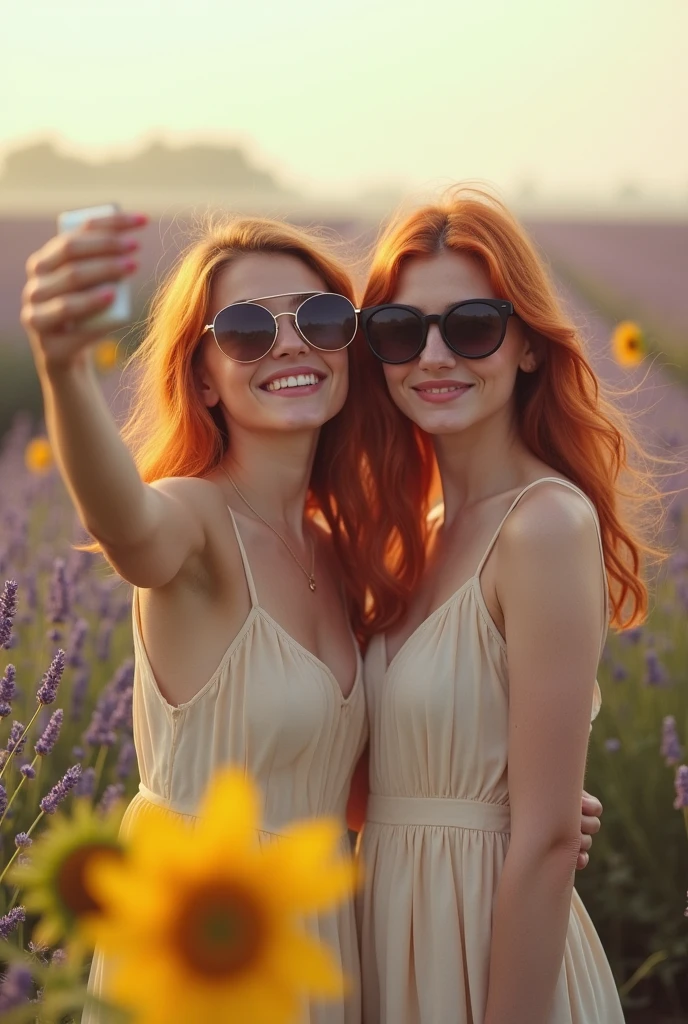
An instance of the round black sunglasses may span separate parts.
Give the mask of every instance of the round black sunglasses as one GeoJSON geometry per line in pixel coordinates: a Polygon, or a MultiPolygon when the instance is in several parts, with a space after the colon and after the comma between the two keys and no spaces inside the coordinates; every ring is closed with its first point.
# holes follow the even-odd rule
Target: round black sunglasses
{"type": "Polygon", "coordinates": [[[515,314],[512,302],[500,299],[472,299],[459,302],[449,307],[441,314],[423,314],[421,310],[408,305],[389,303],[365,308],[360,311],[360,322],[369,346],[375,356],[384,363],[403,364],[418,357],[426,345],[429,326],[437,323],[444,342],[455,354],[468,359],[481,359],[493,354],[501,345],[505,336],[509,317],[515,314]]]}

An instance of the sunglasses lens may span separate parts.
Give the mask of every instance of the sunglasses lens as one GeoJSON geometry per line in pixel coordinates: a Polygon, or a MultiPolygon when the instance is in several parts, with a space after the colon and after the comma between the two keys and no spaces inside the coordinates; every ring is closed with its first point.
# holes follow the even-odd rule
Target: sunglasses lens
{"type": "Polygon", "coordinates": [[[314,348],[325,351],[334,351],[345,348],[354,338],[357,326],[357,316],[354,306],[345,296],[329,293],[312,296],[303,302],[297,311],[297,325],[304,338],[314,348]]]}
{"type": "Polygon", "coordinates": [[[215,319],[214,328],[215,337],[220,348],[228,357],[239,362],[251,362],[262,358],[270,349],[274,341],[276,328],[273,316],[266,308],[254,303],[237,303],[222,309],[215,319]]]}
{"type": "Polygon", "coordinates": [[[479,302],[469,302],[452,310],[446,318],[444,326],[447,340],[451,348],[458,354],[468,357],[479,358],[487,356],[496,350],[501,342],[503,333],[503,323],[499,311],[492,306],[479,302]]]}
{"type": "Polygon", "coordinates": [[[417,315],[402,307],[390,305],[375,312],[367,319],[366,332],[371,349],[380,360],[390,363],[402,363],[412,360],[418,355],[421,348],[423,336],[423,324],[417,315]]]}

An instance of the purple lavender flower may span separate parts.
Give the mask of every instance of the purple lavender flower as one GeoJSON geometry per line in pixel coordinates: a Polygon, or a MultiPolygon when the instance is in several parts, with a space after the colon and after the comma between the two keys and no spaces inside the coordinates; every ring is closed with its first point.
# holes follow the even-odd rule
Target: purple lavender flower
{"type": "Polygon", "coordinates": [[[19,768],[20,772],[25,779],[31,780],[35,779],[36,775],[36,771],[30,763],[25,763],[19,768]]]}
{"type": "Polygon", "coordinates": [[[20,923],[24,922],[26,918],[26,912],[24,906],[17,906],[4,916],[0,918],[0,938],[7,939],[11,933],[17,926],[20,923]]]}
{"type": "Polygon", "coordinates": [[[105,619],[101,622],[96,641],[96,653],[99,660],[106,661],[110,658],[110,649],[113,627],[113,623],[111,619],[105,619]]]}
{"type": "Polygon", "coordinates": [[[75,760],[82,760],[85,756],[85,751],[83,747],[77,745],[72,748],[71,755],[75,760]]]}
{"type": "Polygon", "coordinates": [[[15,756],[19,756],[23,751],[26,741],[26,736],[24,735],[25,726],[20,722],[15,720],[12,726],[6,747],[9,753],[15,752],[15,756]]]}
{"type": "Polygon", "coordinates": [[[117,778],[124,780],[129,777],[135,764],[136,754],[134,743],[130,739],[126,739],[123,743],[120,750],[115,770],[117,778]]]}
{"type": "Polygon", "coordinates": [[[8,801],[7,793],[4,784],[0,781],[0,817],[4,814],[7,807],[8,801]]]}
{"type": "Polygon", "coordinates": [[[129,686],[125,691],[121,692],[111,718],[110,726],[112,730],[116,732],[124,726],[130,725],[132,714],[133,688],[129,686]]]}
{"type": "Polygon", "coordinates": [[[672,575],[678,575],[688,570],[688,551],[684,550],[678,550],[671,555],[668,563],[670,571],[672,575]]]}
{"type": "Polygon", "coordinates": [[[74,791],[76,796],[83,797],[93,798],[95,790],[95,768],[92,765],[84,770],[78,781],[74,791]]]}
{"type": "Polygon", "coordinates": [[[36,754],[45,757],[51,753],[57,741],[63,721],[64,713],[62,709],[56,709],[53,713],[48,724],[43,733],[35,745],[36,754]]]}
{"type": "Polygon", "coordinates": [[[114,701],[111,695],[103,694],[95,708],[88,727],[83,737],[85,742],[91,746],[114,746],[117,739],[116,733],[110,728],[110,721],[114,708],[114,701]]]}
{"type": "Polygon", "coordinates": [[[45,944],[29,941],[28,946],[29,953],[38,960],[43,963],[47,963],[48,959],[49,949],[45,944]]]}
{"type": "Polygon", "coordinates": [[[667,673],[656,652],[653,648],[647,650],[645,655],[646,669],[645,683],[649,686],[661,686],[667,681],[667,673]]]}
{"type": "Polygon", "coordinates": [[[51,663],[50,667],[43,677],[43,681],[37,693],[37,699],[41,704],[48,705],[54,702],[57,693],[57,689],[63,674],[65,666],[66,656],[64,650],[58,649],[51,663]]]}
{"type": "Polygon", "coordinates": [[[679,742],[674,716],[666,716],[663,720],[661,751],[661,756],[665,759],[665,763],[669,766],[676,765],[680,762],[682,755],[682,748],[679,742]]]}
{"type": "Polygon", "coordinates": [[[62,641],[62,633],[57,629],[52,628],[48,630],[46,634],[48,640],[52,643],[58,643],[62,641]]]}
{"type": "Polygon", "coordinates": [[[611,737],[606,740],[604,745],[606,750],[611,753],[617,752],[621,747],[621,741],[617,738],[611,737]]]}
{"type": "Polygon", "coordinates": [[[32,990],[32,975],[28,968],[20,964],[15,963],[9,967],[0,987],[0,1011],[5,1012],[13,1009],[28,1001],[32,990]]]}
{"type": "Polygon", "coordinates": [[[8,664],[4,673],[0,681],[0,701],[10,702],[14,699],[16,692],[16,687],[15,683],[16,675],[16,670],[13,664],[8,664]]]}
{"type": "Polygon", "coordinates": [[[75,622],[72,630],[68,644],[68,650],[67,663],[72,667],[81,667],[83,664],[83,649],[85,640],[88,630],[88,624],[82,617],[75,622]]]}
{"type": "Polygon", "coordinates": [[[11,704],[0,701],[0,719],[8,717],[12,713],[12,709],[11,704]]]}
{"type": "Polygon", "coordinates": [[[674,804],[675,809],[688,808],[688,765],[682,765],[676,769],[675,783],[676,797],[674,804]]]}
{"type": "Polygon", "coordinates": [[[82,773],[81,765],[77,764],[67,770],[63,777],[40,802],[40,808],[47,814],[53,814],[56,810],[59,804],[65,799],[69,792],[73,789],[82,773]]]}
{"type": "Polygon", "coordinates": [[[617,682],[621,682],[625,681],[628,677],[628,671],[624,666],[620,664],[615,664],[613,671],[613,679],[617,682]]]}
{"type": "Polygon", "coordinates": [[[0,596],[0,615],[13,619],[17,611],[17,599],[18,583],[14,580],[7,580],[0,596]]]}
{"type": "Polygon", "coordinates": [[[23,849],[27,848],[32,845],[33,841],[28,834],[24,832],[19,832],[15,837],[15,846],[19,849],[23,849]]]}
{"type": "Polygon", "coordinates": [[[634,627],[627,630],[622,634],[622,639],[628,644],[634,645],[639,643],[643,634],[643,628],[639,626],[638,627],[634,627]]]}
{"type": "Polygon", "coordinates": [[[70,599],[69,588],[66,573],[66,565],[64,559],[56,558],[53,564],[53,573],[49,585],[47,608],[48,620],[53,623],[64,623],[68,619],[70,608],[70,599]]]}
{"type": "Polygon", "coordinates": [[[118,782],[117,784],[109,785],[105,790],[98,806],[98,811],[103,814],[106,814],[117,800],[121,799],[124,794],[124,786],[118,782]]]}
{"type": "Polygon", "coordinates": [[[111,684],[116,691],[120,693],[133,686],[134,676],[134,662],[133,658],[125,659],[115,673],[111,682],[111,684]]]}
{"type": "Polygon", "coordinates": [[[88,669],[84,668],[79,671],[74,680],[72,688],[70,714],[71,721],[78,721],[82,718],[86,698],[88,690],[89,678],[90,678],[88,669]]]}
{"type": "Polygon", "coordinates": [[[15,580],[7,580],[0,596],[0,648],[10,649],[12,638],[12,628],[13,622],[17,609],[17,591],[18,585],[15,580]]]}

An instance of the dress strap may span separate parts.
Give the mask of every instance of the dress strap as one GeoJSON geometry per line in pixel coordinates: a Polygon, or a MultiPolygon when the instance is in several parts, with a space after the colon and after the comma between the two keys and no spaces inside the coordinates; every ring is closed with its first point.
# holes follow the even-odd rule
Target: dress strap
{"type": "Polygon", "coordinates": [[[538,485],[545,483],[554,483],[573,491],[584,499],[592,513],[595,524],[604,577],[604,599],[605,633],[609,620],[609,598],[603,545],[600,524],[596,508],[588,496],[577,486],[569,481],[556,477],[544,477],[532,482],[521,490],[512,503],[499,525],[479,565],[475,575],[479,577],[508,517],[527,492],[538,485]]]}
{"type": "Polygon", "coordinates": [[[259,604],[254,579],[250,567],[247,554],[238,528],[234,514],[231,508],[227,506],[230,516],[237,541],[241,556],[246,579],[249,591],[252,608],[258,607],[259,604]]]}

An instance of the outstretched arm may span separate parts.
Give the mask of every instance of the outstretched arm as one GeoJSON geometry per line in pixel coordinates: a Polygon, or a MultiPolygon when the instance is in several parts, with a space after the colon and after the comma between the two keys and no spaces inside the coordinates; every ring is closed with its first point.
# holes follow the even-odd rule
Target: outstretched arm
{"type": "Polygon", "coordinates": [[[104,333],[89,322],[91,317],[107,308],[113,294],[107,283],[129,275],[136,266],[131,260],[132,244],[129,233],[145,219],[119,214],[53,238],[27,261],[27,283],[23,293],[21,318],[28,335],[43,393],[47,427],[59,468],[84,528],[101,544],[108,560],[122,576],[139,587],[159,587],[172,580],[190,555],[203,549],[205,539],[201,518],[196,514],[190,492],[199,481],[165,481],[152,486],[143,483],[103,396],[90,359],[89,347],[104,333]]]}

